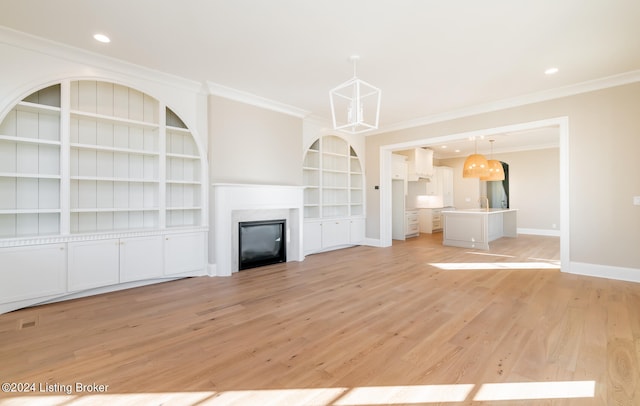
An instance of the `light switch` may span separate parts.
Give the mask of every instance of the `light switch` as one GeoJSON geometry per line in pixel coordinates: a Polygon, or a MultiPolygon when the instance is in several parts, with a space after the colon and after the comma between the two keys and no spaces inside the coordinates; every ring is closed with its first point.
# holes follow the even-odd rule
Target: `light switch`
{"type": "Polygon", "coordinates": [[[633,199],[633,204],[639,206],[640,206],[640,196],[634,196],[633,199]]]}

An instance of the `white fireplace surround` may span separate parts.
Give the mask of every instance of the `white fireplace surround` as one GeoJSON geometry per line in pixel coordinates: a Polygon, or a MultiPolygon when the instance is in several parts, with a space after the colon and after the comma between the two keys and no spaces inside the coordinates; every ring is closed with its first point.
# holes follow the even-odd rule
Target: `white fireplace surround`
{"type": "Polygon", "coordinates": [[[287,261],[304,261],[302,236],[303,214],[303,186],[271,185],[228,184],[217,183],[212,185],[211,197],[213,228],[213,248],[215,255],[215,276],[228,276],[239,270],[238,258],[239,254],[238,232],[239,222],[282,219],[286,219],[286,251],[287,261]]]}

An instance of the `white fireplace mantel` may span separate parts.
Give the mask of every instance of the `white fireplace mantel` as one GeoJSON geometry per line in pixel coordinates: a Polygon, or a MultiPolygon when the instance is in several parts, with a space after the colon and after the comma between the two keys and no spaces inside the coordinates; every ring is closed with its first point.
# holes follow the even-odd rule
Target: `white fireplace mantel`
{"type": "Polygon", "coordinates": [[[303,186],[270,185],[236,184],[216,183],[211,185],[211,197],[213,228],[213,248],[215,255],[215,275],[220,276],[229,276],[233,273],[238,271],[238,225],[239,221],[268,220],[284,217],[287,221],[287,261],[304,261],[303,248],[303,186]]]}

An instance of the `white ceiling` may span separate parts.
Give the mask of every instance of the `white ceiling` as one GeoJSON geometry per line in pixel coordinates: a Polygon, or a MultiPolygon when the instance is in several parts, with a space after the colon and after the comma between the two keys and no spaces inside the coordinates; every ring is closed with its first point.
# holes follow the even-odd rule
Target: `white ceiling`
{"type": "Polygon", "coordinates": [[[117,0],[99,1],[77,0],[0,0],[0,25],[196,81],[215,83],[308,111],[310,115],[325,119],[330,118],[328,90],[352,77],[349,55],[359,54],[358,77],[382,89],[381,127],[391,128],[428,117],[634,71],[640,69],[640,1],[636,0],[392,0],[117,0]],[[110,35],[112,42],[108,44],[97,43],[91,36],[97,31],[110,35]],[[542,71],[553,66],[560,68],[556,75],[546,76],[542,71]]]}

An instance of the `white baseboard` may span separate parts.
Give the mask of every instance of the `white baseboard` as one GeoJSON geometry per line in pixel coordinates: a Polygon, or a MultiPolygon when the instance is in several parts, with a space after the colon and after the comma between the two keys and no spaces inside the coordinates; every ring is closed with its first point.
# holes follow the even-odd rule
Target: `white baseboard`
{"type": "Polygon", "coordinates": [[[382,247],[382,245],[380,239],[366,238],[365,239],[362,244],[363,245],[375,247],[382,247]]]}
{"type": "Polygon", "coordinates": [[[208,275],[212,277],[217,276],[217,268],[215,263],[208,263],[208,268],[207,266],[208,271],[208,275]]]}
{"type": "Polygon", "coordinates": [[[570,262],[570,270],[563,270],[563,271],[574,274],[604,278],[632,282],[640,283],[640,269],[619,267],[575,262],[570,262]]]}
{"type": "Polygon", "coordinates": [[[538,229],[522,228],[518,228],[517,231],[518,234],[535,235],[560,237],[560,230],[554,229],[538,229]]]}

